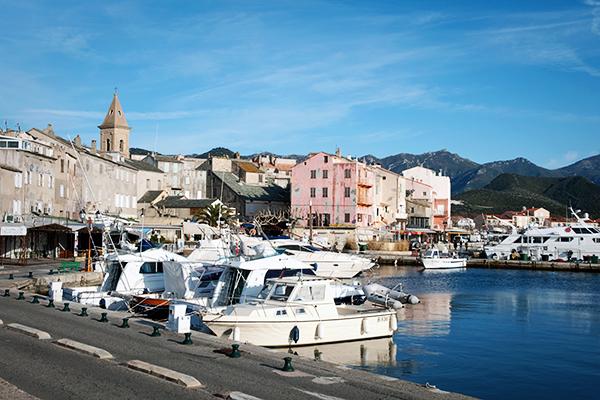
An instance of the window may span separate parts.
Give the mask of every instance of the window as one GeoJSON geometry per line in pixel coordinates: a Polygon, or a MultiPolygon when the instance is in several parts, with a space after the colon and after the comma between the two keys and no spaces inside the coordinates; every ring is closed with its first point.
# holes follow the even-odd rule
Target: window
{"type": "Polygon", "coordinates": [[[178,173],[178,165],[179,164],[175,163],[173,165],[173,173],[178,173]]]}
{"type": "Polygon", "coordinates": [[[317,172],[316,170],[312,170],[310,171],[311,177],[311,179],[316,179],[317,172]]]}
{"type": "Polygon", "coordinates": [[[22,177],[22,173],[15,173],[14,180],[14,187],[17,188],[21,188],[22,186],[22,181],[23,181],[22,177]]]}
{"type": "Polygon", "coordinates": [[[325,187],[323,188],[322,189],[322,195],[324,198],[328,197],[328,189],[329,188],[325,187]]]}
{"type": "Polygon", "coordinates": [[[127,171],[126,174],[126,182],[129,182],[129,171],[127,171]]]}
{"type": "Polygon", "coordinates": [[[60,166],[61,164],[61,173],[64,173],[64,159],[61,159],[60,166]]]}
{"type": "Polygon", "coordinates": [[[349,223],[350,221],[350,215],[349,213],[345,213],[344,216],[344,221],[345,223],[349,223]]]}
{"type": "Polygon", "coordinates": [[[324,163],[328,163],[328,157],[326,154],[324,157],[324,163]]]}
{"type": "Polygon", "coordinates": [[[346,198],[349,198],[350,196],[350,188],[348,187],[346,187],[344,193],[346,198]]]}
{"type": "Polygon", "coordinates": [[[258,182],[261,183],[263,182],[263,176],[264,175],[260,174],[258,176],[258,182]]]}
{"type": "Polygon", "coordinates": [[[150,188],[150,179],[146,179],[146,188],[150,188]]]}
{"type": "Polygon", "coordinates": [[[328,177],[328,170],[324,170],[323,169],[322,174],[323,179],[327,179],[328,177]]]}
{"type": "Polygon", "coordinates": [[[165,163],[164,172],[169,173],[170,171],[170,163],[165,163]]]}
{"type": "Polygon", "coordinates": [[[177,187],[178,185],[178,178],[177,176],[173,176],[173,180],[172,185],[173,187],[177,187]]]}
{"type": "Polygon", "coordinates": [[[357,214],[357,220],[358,222],[362,222],[362,214],[357,214]]]}
{"type": "Polygon", "coordinates": [[[422,192],[423,197],[424,196],[427,196],[427,192],[423,191],[425,192],[422,192]]]}
{"type": "Polygon", "coordinates": [[[190,178],[191,177],[187,176],[185,178],[185,184],[188,185],[190,184],[190,178]]]}
{"type": "Polygon", "coordinates": [[[310,197],[314,198],[315,196],[316,198],[316,188],[310,188],[310,197]]]}
{"type": "Polygon", "coordinates": [[[330,214],[322,214],[322,226],[330,226],[331,222],[331,219],[330,214]]]}
{"type": "Polygon", "coordinates": [[[136,182],[136,175],[134,174],[133,176],[132,174],[133,184],[137,183],[136,182]]]}
{"type": "Polygon", "coordinates": [[[351,178],[351,171],[350,169],[346,169],[345,172],[345,178],[351,178]]]}
{"type": "Polygon", "coordinates": [[[139,272],[143,274],[154,273],[163,273],[163,266],[162,262],[144,262],[140,268],[139,272]]]}

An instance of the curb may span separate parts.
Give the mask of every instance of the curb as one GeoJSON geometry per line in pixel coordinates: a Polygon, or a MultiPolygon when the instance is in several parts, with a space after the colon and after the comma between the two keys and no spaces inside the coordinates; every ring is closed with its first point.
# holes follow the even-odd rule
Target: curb
{"type": "Polygon", "coordinates": [[[59,339],[56,343],[61,346],[84,353],[89,354],[97,358],[102,359],[109,359],[114,358],[110,353],[102,349],[88,345],[68,339],[59,339]]]}
{"type": "Polygon", "coordinates": [[[189,388],[202,387],[201,383],[193,377],[165,368],[157,366],[138,360],[133,360],[125,364],[128,368],[146,373],[178,384],[185,387],[189,388]]]}
{"type": "Polygon", "coordinates": [[[16,323],[12,323],[7,325],[6,324],[6,328],[26,335],[40,339],[51,339],[51,336],[46,332],[33,328],[29,327],[16,323]]]}

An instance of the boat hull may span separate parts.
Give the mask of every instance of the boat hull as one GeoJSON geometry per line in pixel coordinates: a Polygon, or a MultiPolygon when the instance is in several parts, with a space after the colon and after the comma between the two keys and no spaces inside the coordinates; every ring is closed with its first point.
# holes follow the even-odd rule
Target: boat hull
{"type": "Polygon", "coordinates": [[[460,258],[432,258],[430,259],[426,258],[422,258],[420,261],[425,269],[443,269],[462,268],[466,268],[466,259],[460,258]]]}
{"type": "Polygon", "coordinates": [[[377,309],[344,315],[352,306],[339,306],[342,314],[337,317],[325,320],[311,319],[303,320],[294,315],[286,319],[278,318],[247,319],[234,315],[210,315],[204,316],[203,321],[206,326],[218,336],[267,347],[298,346],[322,343],[330,343],[360,340],[392,336],[396,323],[396,311],[377,309]],[[297,341],[292,340],[294,327],[298,328],[297,341]]]}

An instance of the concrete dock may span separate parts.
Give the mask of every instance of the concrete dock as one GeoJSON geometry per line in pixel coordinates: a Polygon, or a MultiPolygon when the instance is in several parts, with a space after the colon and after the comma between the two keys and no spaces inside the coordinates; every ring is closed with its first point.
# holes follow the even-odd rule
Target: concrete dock
{"type": "MultiPolygon", "coordinates": [[[[467,259],[467,268],[506,269],[535,270],[560,271],[581,272],[600,272],[600,264],[589,261],[566,262],[548,261],[501,260],[497,260],[474,258],[467,259]]],[[[366,251],[360,254],[375,259],[379,265],[410,266],[420,267],[419,259],[409,253],[411,252],[390,252],[366,251]]]]}

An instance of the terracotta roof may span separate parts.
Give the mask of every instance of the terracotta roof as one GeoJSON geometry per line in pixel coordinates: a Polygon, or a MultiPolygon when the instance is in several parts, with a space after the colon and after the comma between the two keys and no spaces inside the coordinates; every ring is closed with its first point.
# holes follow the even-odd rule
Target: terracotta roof
{"type": "Polygon", "coordinates": [[[253,163],[249,161],[243,161],[235,160],[233,162],[246,172],[255,173],[262,173],[262,171],[253,163]]]}

